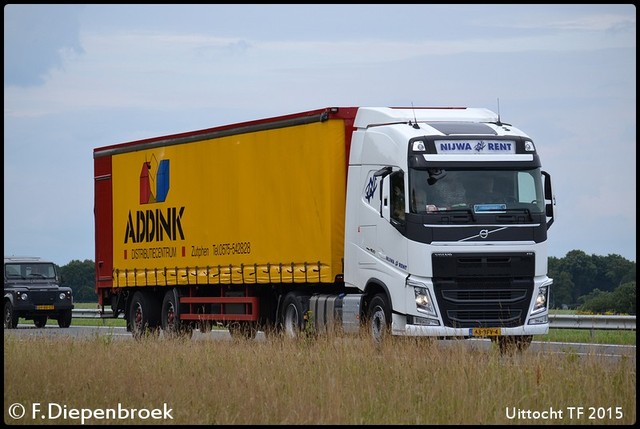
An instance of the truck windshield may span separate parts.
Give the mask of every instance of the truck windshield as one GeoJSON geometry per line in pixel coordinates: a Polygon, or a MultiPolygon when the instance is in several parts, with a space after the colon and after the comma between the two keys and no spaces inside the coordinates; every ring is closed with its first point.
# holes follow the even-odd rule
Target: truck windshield
{"type": "Polygon", "coordinates": [[[541,172],[539,168],[518,170],[456,169],[439,170],[431,169],[410,169],[409,173],[410,201],[410,212],[415,213],[436,213],[453,210],[494,211],[513,210],[526,210],[532,213],[539,213],[544,211],[544,198],[541,172]]]}
{"type": "Polygon", "coordinates": [[[50,263],[7,263],[5,266],[5,274],[6,278],[20,278],[24,279],[31,278],[31,279],[35,278],[54,279],[56,276],[54,265],[50,263]]]}

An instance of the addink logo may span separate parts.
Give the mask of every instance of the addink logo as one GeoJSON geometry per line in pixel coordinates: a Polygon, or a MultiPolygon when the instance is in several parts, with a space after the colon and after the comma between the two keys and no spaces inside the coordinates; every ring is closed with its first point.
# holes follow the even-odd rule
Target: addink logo
{"type": "MultiPolygon", "coordinates": [[[[129,210],[127,221],[124,243],[160,242],[166,240],[174,241],[179,238],[184,241],[184,236],[181,221],[186,207],[169,207],[164,209],[159,207],[154,209],[139,210],[133,213],[129,210]]],[[[151,162],[145,160],[142,164],[139,179],[139,203],[144,206],[166,202],[170,187],[170,163],[168,159],[158,161],[154,155],[151,162]]]]}
{"type": "Polygon", "coordinates": [[[165,160],[157,161],[154,156],[156,174],[153,173],[153,166],[151,161],[147,161],[143,162],[140,174],[140,204],[149,204],[159,202],[164,202],[168,194],[170,182],[170,160],[165,160]]]}

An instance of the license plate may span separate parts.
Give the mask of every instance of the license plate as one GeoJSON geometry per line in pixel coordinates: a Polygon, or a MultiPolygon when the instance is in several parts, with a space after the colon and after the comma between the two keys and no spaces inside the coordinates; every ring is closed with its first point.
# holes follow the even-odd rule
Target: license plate
{"type": "Polygon", "coordinates": [[[54,305],[36,305],[36,310],[54,310],[54,305]]]}
{"type": "Polygon", "coordinates": [[[471,328],[470,331],[470,336],[475,337],[487,337],[500,336],[501,334],[501,328],[471,328]]]}

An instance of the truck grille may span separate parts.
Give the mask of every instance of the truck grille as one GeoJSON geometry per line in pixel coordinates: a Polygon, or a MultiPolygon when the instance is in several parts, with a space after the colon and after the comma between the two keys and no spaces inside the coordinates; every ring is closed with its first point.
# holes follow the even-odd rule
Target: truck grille
{"type": "Polygon", "coordinates": [[[488,327],[512,327],[524,324],[533,292],[533,277],[535,270],[535,255],[528,253],[521,254],[490,254],[481,255],[459,254],[434,254],[432,258],[436,299],[445,326],[457,328],[488,327]]]}

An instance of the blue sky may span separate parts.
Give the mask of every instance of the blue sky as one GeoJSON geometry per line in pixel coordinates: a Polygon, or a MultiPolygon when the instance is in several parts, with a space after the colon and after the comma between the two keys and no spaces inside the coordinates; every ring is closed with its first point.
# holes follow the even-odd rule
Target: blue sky
{"type": "Polygon", "coordinates": [[[331,106],[464,106],[496,109],[499,98],[501,119],[525,131],[535,140],[545,170],[553,176],[558,216],[549,233],[549,256],[562,257],[574,249],[598,255],[618,254],[632,261],[636,257],[636,10],[633,4],[603,5],[127,5],[26,5],[4,5],[4,255],[33,255],[46,257],[63,266],[73,260],[94,260],[93,197],[93,149],[100,146],[331,106]]]}

